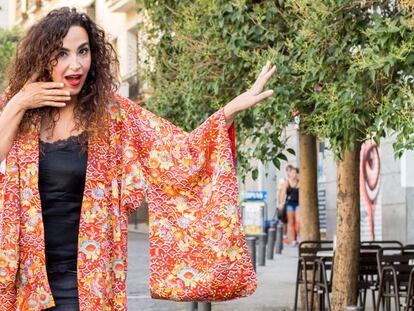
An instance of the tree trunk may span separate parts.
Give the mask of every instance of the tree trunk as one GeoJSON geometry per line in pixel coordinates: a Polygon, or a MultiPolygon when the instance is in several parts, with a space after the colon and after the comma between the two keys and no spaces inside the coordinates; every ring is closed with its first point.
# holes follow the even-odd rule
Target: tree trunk
{"type": "MultiPolygon", "coordinates": [[[[300,205],[299,213],[300,235],[301,240],[320,240],[319,218],[318,207],[317,184],[317,151],[316,136],[305,134],[303,130],[299,130],[300,168],[299,207],[300,205]]],[[[302,285],[300,290],[301,304],[301,310],[305,310],[305,291],[302,285]]],[[[314,299],[316,310],[319,306],[318,296],[316,294],[314,299]]],[[[308,272],[307,275],[308,280],[312,280],[312,272],[308,272]]],[[[308,301],[310,301],[312,293],[308,293],[308,301]]]]}
{"type": "Polygon", "coordinates": [[[351,305],[356,305],[357,301],[357,285],[359,264],[358,260],[359,256],[360,240],[360,207],[359,184],[359,172],[360,150],[361,146],[359,143],[353,151],[346,150],[343,160],[339,163],[337,171],[337,212],[336,247],[334,261],[332,300],[332,311],[343,311],[346,306],[351,305]]]}
{"type": "Polygon", "coordinates": [[[300,154],[300,176],[299,201],[300,234],[301,240],[320,240],[319,218],[318,207],[317,184],[317,148],[315,136],[305,134],[301,129],[299,132],[300,154]]]}

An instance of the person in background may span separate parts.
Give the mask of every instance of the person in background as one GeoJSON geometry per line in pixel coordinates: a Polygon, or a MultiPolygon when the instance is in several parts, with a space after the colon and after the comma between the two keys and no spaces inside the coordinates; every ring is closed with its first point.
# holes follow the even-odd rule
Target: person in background
{"type": "Polygon", "coordinates": [[[299,169],[291,164],[286,167],[287,179],[283,181],[280,187],[279,194],[279,204],[278,208],[286,213],[287,217],[287,238],[288,242],[296,246],[299,234],[299,222],[298,218],[299,198],[299,169]]]}

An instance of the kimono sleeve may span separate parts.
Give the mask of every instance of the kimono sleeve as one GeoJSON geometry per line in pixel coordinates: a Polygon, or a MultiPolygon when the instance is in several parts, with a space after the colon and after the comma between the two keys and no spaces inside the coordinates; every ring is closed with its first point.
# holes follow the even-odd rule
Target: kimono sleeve
{"type": "MultiPolygon", "coordinates": [[[[19,226],[20,222],[19,213],[15,211],[19,209],[20,200],[19,193],[19,189],[13,188],[13,181],[18,180],[18,171],[13,163],[16,163],[16,158],[15,156],[17,147],[14,145],[9,153],[12,154],[10,162],[8,162],[10,169],[8,173],[8,177],[6,177],[6,160],[0,162],[0,249],[1,274],[0,281],[0,310],[14,310],[16,298],[16,277],[18,269],[19,247],[19,226]]],[[[0,97],[0,116],[6,103],[4,93],[0,97]]]]}
{"type": "MultiPolygon", "coordinates": [[[[4,160],[0,162],[0,185],[2,184],[4,177],[5,179],[6,167],[6,161],[4,158],[4,160]]],[[[5,94],[1,94],[0,97],[0,116],[2,112],[5,105],[5,94]]]]}
{"type": "Polygon", "coordinates": [[[216,112],[197,128],[190,133],[186,133],[169,122],[132,103],[124,107],[124,144],[133,145],[145,178],[149,216],[150,260],[150,288],[152,297],[181,301],[209,301],[226,300],[249,295],[255,291],[257,284],[256,275],[247,249],[238,206],[238,187],[233,153],[234,143],[231,138],[234,128],[227,129],[223,108],[216,112]]]}
{"type": "Polygon", "coordinates": [[[195,187],[203,185],[206,181],[218,177],[212,173],[225,172],[230,176],[235,177],[235,134],[234,123],[228,130],[223,110],[221,109],[211,116],[201,125],[190,133],[184,131],[165,119],[161,118],[130,101],[124,112],[124,144],[132,145],[139,154],[139,159],[145,174],[147,183],[170,189],[178,186],[185,187],[195,187]]]}
{"type": "MultiPolygon", "coordinates": [[[[121,204],[129,214],[135,211],[144,197],[144,188],[148,190],[148,185],[158,185],[168,192],[186,189],[196,186],[198,182],[208,174],[212,168],[207,164],[211,156],[217,156],[214,145],[209,143],[221,129],[221,138],[227,151],[226,157],[232,154],[231,158],[235,159],[235,135],[234,124],[227,130],[223,111],[219,111],[196,130],[191,133],[187,133],[166,120],[148,111],[126,98],[116,95],[114,101],[118,103],[114,107],[120,107],[122,123],[122,151],[123,149],[121,204]]],[[[228,169],[230,170],[233,163],[229,163],[228,169]]]]}

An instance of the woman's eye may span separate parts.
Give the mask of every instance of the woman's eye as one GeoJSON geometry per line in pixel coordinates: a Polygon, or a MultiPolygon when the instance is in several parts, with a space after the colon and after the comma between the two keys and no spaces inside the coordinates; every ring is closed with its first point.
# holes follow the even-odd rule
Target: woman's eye
{"type": "Polygon", "coordinates": [[[88,48],[84,48],[80,50],[81,54],[85,54],[90,50],[88,48]]]}
{"type": "Polygon", "coordinates": [[[62,51],[58,53],[58,58],[62,57],[66,55],[66,54],[67,53],[62,51]]]}

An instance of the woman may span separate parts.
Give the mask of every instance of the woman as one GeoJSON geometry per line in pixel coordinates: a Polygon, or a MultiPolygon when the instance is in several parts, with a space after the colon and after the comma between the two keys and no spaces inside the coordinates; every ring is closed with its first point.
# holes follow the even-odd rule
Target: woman
{"type": "Polygon", "coordinates": [[[0,161],[6,159],[6,173],[0,175],[0,310],[126,310],[125,286],[127,262],[127,216],[139,206],[143,199],[145,189],[150,211],[150,282],[152,297],[179,300],[190,300],[201,297],[205,300],[221,297],[228,299],[249,295],[254,291],[256,279],[248,256],[237,208],[237,182],[233,165],[232,142],[229,136],[235,115],[272,95],[273,91],[263,91],[265,85],[276,70],[267,62],[252,88],[234,99],[204,122],[199,128],[188,134],[117,94],[116,69],[118,65],[117,56],[102,30],[86,15],[68,7],[52,11],[31,28],[19,44],[10,72],[9,86],[0,104],[0,161]]]}
{"type": "Polygon", "coordinates": [[[278,208],[281,210],[286,209],[287,219],[287,230],[288,242],[295,246],[297,245],[297,240],[299,233],[298,206],[299,208],[299,169],[292,165],[288,165],[286,169],[287,175],[287,180],[282,183],[280,188],[279,197],[279,204],[278,208]]]}

